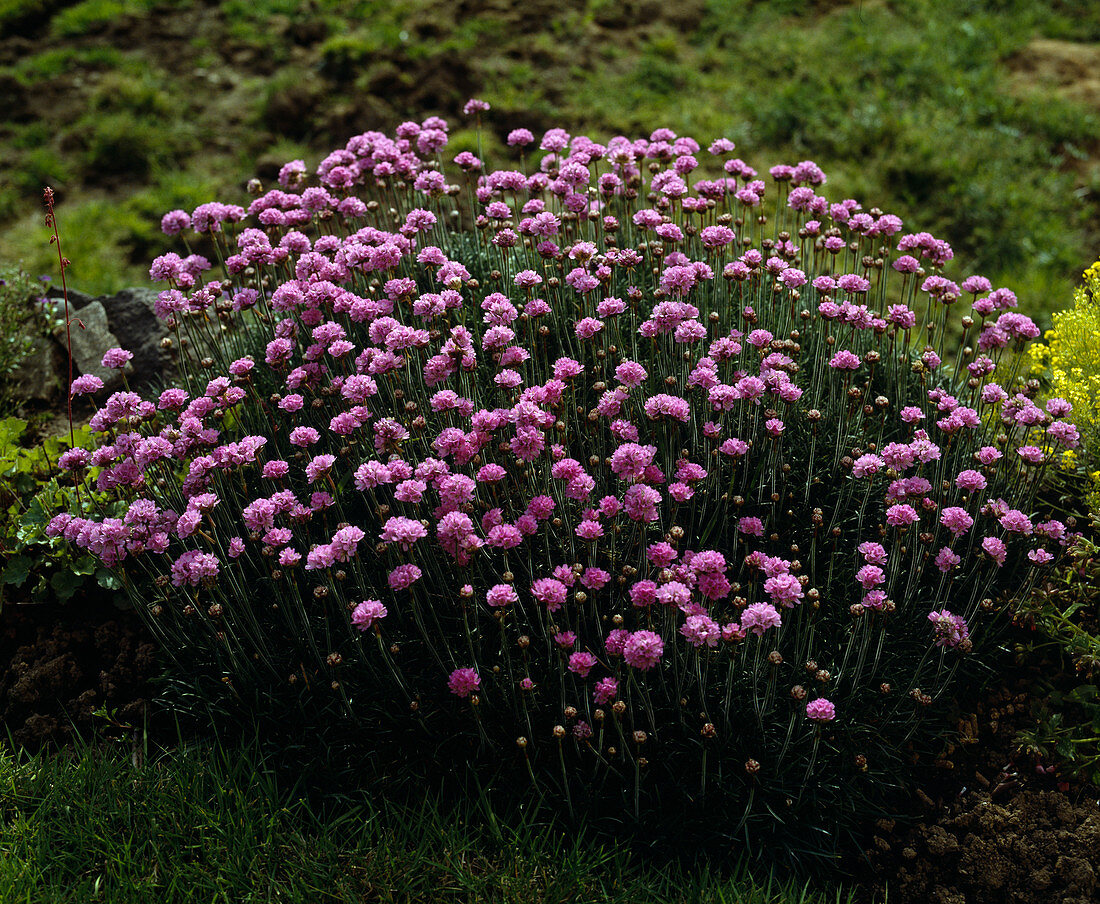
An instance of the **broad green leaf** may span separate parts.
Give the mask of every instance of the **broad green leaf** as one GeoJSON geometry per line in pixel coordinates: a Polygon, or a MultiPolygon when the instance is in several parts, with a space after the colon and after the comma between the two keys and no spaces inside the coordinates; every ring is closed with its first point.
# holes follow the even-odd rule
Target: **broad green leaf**
{"type": "Polygon", "coordinates": [[[0,450],[13,443],[24,433],[28,423],[26,420],[16,417],[9,417],[0,420],[0,450]]]}
{"type": "Polygon", "coordinates": [[[74,574],[84,576],[95,574],[99,566],[98,562],[93,556],[85,555],[75,560],[70,567],[74,574]]]}
{"type": "Polygon", "coordinates": [[[29,575],[30,571],[33,566],[33,561],[30,557],[20,555],[13,557],[0,575],[0,583],[7,584],[12,584],[16,586],[22,586],[29,575]]]}
{"type": "Polygon", "coordinates": [[[76,592],[84,582],[84,577],[69,571],[58,571],[51,577],[50,585],[56,593],[59,600],[63,602],[69,600],[76,592]]]}

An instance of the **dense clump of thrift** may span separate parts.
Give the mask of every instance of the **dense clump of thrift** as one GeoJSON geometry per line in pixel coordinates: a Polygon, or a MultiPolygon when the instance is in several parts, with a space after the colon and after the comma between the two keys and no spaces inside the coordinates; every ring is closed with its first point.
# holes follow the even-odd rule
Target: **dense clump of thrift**
{"type": "MultiPolygon", "coordinates": [[[[941,274],[952,249],[926,232],[906,233],[899,217],[819,194],[826,175],[809,160],[759,176],[722,138],[708,148],[668,130],[603,144],[553,128],[540,140],[518,128],[507,143],[527,150],[525,168],[493,170],[467,151],[446,163],[447,123],[436,118],[354,137],[309,175],[301,160],[283,166],[277,188],[257,192],[247,207],[215,202],[165,215],[163,228],[204,253],[162,255],[149,271],[163,286],[157,309],[172,330],[184,380],[152,400],[121,391],[100,402],[91,425],[101,442],[89,458],[62,463],[124,503],[124,514],[99,521],[58,514],[49,529],[133,577],[153,576],[139,606],[171,649],[187,649],[231,683],[286,680],[309,662],[352,714],[380,713],[431,731],[468,731],[542,783],[625,789],[637,810],[640,788],[667,782],[762,831],[782,813],[823,826],[851,810],[830,803],[874,795],[875,778],[896,773],[898,753],[981,630],[999,586],[1025,587],[1023,568],[1043,568],[1066,538],[1063,524],[1031,520],[1030,499],[1051,452],[1032,441],[1040,431],[1054,448],[1077,442],[1063,400],[1040,407],[1014,384],[1013,354],[1039,333],[1008,292],[975,275],[957,285],[941,274]],[[941,348],[948,309],[969,304],[963,348],[941,348]]],[[[82,377],[72,391],[94,395],[102,386],[82,377]]]]}

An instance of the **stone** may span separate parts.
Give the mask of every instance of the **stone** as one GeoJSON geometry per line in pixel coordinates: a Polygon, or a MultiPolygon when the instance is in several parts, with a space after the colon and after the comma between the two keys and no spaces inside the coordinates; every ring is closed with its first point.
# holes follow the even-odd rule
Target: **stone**
{"type": "Polygon", "coordinates": [[[16,403],[37,402],[50,403],[61,394],[62,380],[67,377],[66,360],[55,342],[44,337],[37,337],[31,350],[12,376],[13,386],[12,397],[16,403]]]}
{"type": "MultiPolygon", "coordinates": [[[[116,369],[103,368],[101,361],[104,354],[108,349],[119,346],[118,339],[110,330],[106,311],[102,303],[97,300],[84,305],[77,311],[70,309],[72,354],[75,371],[96,376],[103,380],[105,390],[109,392],[118,389],[122,384],[122,374],[116,369]]],[[[65,348],[66,342],[65,328],[61,327],[54,336],[65,348]]]]}
{"type": "MultiPolygon", "coordinates": [[[[158,293],[154,288],[125,288],[116,294],[95,297],[70,289],[68,293],[70,317],[84,320],[86,312],[98,305],[106,317],[107,334],[113,337],[113,344],[104,346],[94,361],[98,366],[107,348],[120,347],[134,353],[126,372],[131,389],[159,386],[170,381],[174,373],[174,362],[170,352],[161,347],[161,342],[168,334],[167,326],[155,315],[155,305],[158,293]]],[[[121,386],[121,378],[112,370],[113,382],[109,383],[103,375],[101,367],[94,371],[86,371],[81,366],[81,373],[92,372],[103,379],[109,390],[121,386]]],[[[63,315],[63,304],[60,291],[55,288],[50,290],[50,296],[63,315]]],[[[80,331],[74,322],[73,328],[75,361],[75,335],[80,331]]],[[[64,347],[64,332],[59,338],[64,347]]],[[[87,360],[91,363],[90,351],[87,360]]]]}
{"type": "Polygon", "coordinates": [[[158,294],[157,290],[146,288],[130,288],[121,291],[112,296],[103,296],[98,299],[105,309],[110,330],[117,337],[119,346],[132,352],[134,357],[130,363],[133,371],[127,375],[132,388],[143,387],[151,383],[158,385],[170,379],[174,370],[173,361],[169,352],[161,347],[161,341],[168,336],[168,329],[155,313],[155,305],[158,294]]]}

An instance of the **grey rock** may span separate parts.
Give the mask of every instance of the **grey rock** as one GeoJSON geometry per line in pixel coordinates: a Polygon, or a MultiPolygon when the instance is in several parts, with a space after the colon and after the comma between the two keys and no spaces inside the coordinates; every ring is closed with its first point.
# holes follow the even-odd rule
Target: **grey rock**
{"type": "MultiPolygon", "coordinates": [[[[119,346],[118,338],[110,331],[106,310],[98,300],[82,306],[76,311],[70,310],[70,330],[73,361],[79,373],[97,376],[102,380],[107,391],[112,391],[122,386],[122,374],[117,370],[103,367],[101,361],[106,350],[119,346]]],[[[55,335],[64,348],[66,343],[65,330],[63,326],[55,335]]]]}
{"type": "MultiPolygon", "coordinates": [[[[87,294],[74,289],[68,289],[67,294],[69,304],[70,314],[74,311],[82,308],[96,300],[96,297],[87,294]]],[[[47,292],[48,297],[55,300],[62,314],[64,313],[64,295],[61,288],[52,285],[47,292]]]]}
{"type": "Polygon", "coordinates": [[[155,305],[158,294],[157,290],[142,288],[123,289],[113,296],[106,296],[98,299],[105,309],[111,332],[116,336],[121,347],[132,352],[134,356],[131,362],[133,373],[128,377],[133,387],[170,380],[173,370],[173,361],[168,351],[160,347],[161,340],[168,336],[168,329],[155,313],[155,305]]]}
{"type": "Polygon", "coordinates": [[[32,350],[20,365],[12,376],[13,385],[12,396],[16,403],[37,402],[52,402],[61,392],[62,374],[67,375],[65,360],[55,342],[43,337],[36,338],[32,350]]]}
{"type": "MultiPolygon", "coordinates": [[[[158,292],[150,288],[128,288],[114,294],[95,297],[70,289],[68,293],[70,317],[79,317],[82,321],[86,312],[98,305],[104,312],[109,333],[113,338],[113,344],[105,346],[100,350],[95,362],[98,366],[104,352],[110,347],[120,347],[134,353],[126,372],[131,389],[170,382],[174,372],[174,363],[171,353],[161,347],[161,342],[168,334],[168,330],[154,312],[158,292]]],[[[60,309],[61,303],[59,290],[52,289],[50,294],[60,309]]],[[[108,388],[115,388],[122,382],[113,371],[114,384],[108,384],[108,388]]],[[[81,373],[92,372],[104,379],[101,367],[94,371],[87,371],[81,366],[81,373]]]]}

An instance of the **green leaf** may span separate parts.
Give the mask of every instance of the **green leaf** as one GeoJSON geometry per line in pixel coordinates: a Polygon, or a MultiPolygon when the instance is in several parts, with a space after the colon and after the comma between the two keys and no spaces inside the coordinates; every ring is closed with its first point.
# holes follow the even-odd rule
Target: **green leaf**
{"type": "Polygon", "coordinates": [[[1079,703],[1083,703],[1094,700],[1097,696],[1098,690],[1096,685],[1086,684],[1077,687],[1067,694],[1067,698],[1079,703]]]}
{"type": "Polygon", "coordinates": [[[69,600],[84,583],[84,577],[69,571],[58,571],[51,577],[50,585],[57,595],[59,601],[64,602],[69,600]]]}
{"type": "Polygon", "coordinates": [[[84,576],[95,574],[99,566],[96,558],[89,555],[83,556],[75,560],[71,565],[71,569],[74,574],[84,576]]]}
{"type": "Polygon", "coordinates": [[[1084,601],[1077,601],[1070,606],[1063,614],[1063,617],[1069,619],[1086,604],[1084,601]]]}
{"type": "Polygon", "coordinates": [[[7,584],[12,584],[16,586],[22,586],[29,575],[34,562],[30,557],[19,555],[11,559],[8,564],[0,575],[0,583],[7,584]]]}
{"type": "Polygon", "coordinates": [[[23,419],[15,417],[9,417],[4,419],[0,420],[0,448],[13,445],[18,438],[25,432],[28,422],[23,419]]]}
{"type": "Polygon", "coordinates": [[[118,575],[109,569],[101,566],[96,572],[96,580],[98,585],[104,589],[113,590],[118,590],[122,588],[122,582],[118,575]]]}

